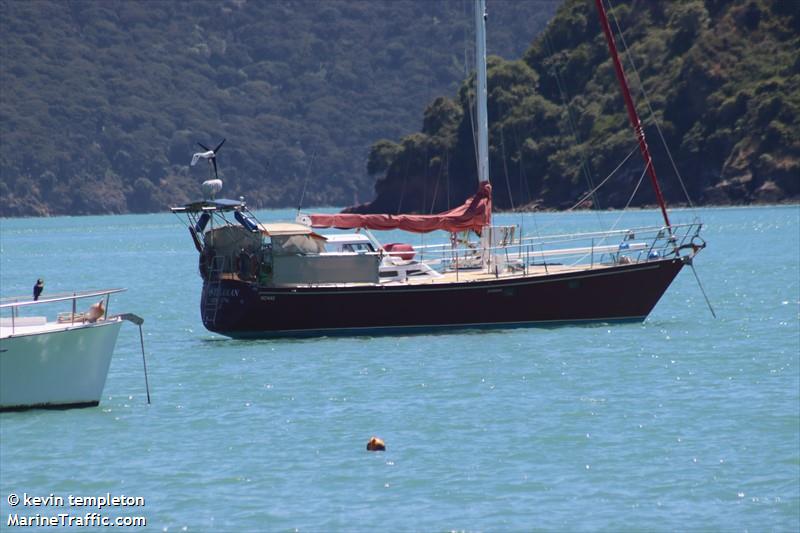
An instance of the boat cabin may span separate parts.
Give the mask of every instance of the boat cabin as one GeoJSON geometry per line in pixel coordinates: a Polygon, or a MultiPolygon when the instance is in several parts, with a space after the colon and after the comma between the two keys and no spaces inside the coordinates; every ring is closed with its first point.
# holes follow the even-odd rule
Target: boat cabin
{"type": "Polygon", "coordinates": [[[403,282],[412,277],[419,278],[439,278],[441,274],[422,261],[414,260],[415,250],[411,245],[396,243],[382,245],[375,239],[364,233],[326,234],[326,248],[340,254],[382,254],[379,269],[380,282],[384,283],[396,281],[403,282]]]}
{"type": "Polygon", "coordinates": [[[289,286],[357,283],[377,283],[380,258],[377,254],[357,254],[350,252],[328,252],[326,248],[327,238],[314,232],[306,226],[293,223],[274,223],[264,224],[253,222],[251,226],[243,223],[238,225],[228,224],[212,228],[204,233],[200,264],[201,275],[205,278],[231,277],[265,286],[289,286]]]}

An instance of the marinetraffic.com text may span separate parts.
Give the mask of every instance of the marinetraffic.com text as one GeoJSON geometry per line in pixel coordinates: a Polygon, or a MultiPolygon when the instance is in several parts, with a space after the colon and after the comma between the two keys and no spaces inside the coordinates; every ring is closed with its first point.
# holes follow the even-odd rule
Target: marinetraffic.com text
{"type": "Polygon", "coordinates": [[[10,493],[5,500],[11,508],[4,523],[8,527],[125,527],[131,526],[142,527],[147,526],[147,518],[143,516],[119,516],[120,510],[124,508],[138,509],[142,511],[146,504],[144,496],[113,495],[109,493],[98,496],[69,495],[63,496],[52,493],[46,496],[36,496],[23,492],[22,494],[10,493]],[[100,510],[114,514],[102,514],[100,510]]]}

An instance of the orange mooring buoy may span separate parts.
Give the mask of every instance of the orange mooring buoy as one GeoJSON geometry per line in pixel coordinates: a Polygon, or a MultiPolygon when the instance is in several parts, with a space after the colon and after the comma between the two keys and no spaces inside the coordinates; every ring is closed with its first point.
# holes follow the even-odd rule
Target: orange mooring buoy
{"type": "Polygon", "coordinates": [[[385,444],[383,440],[377,437],[373,436],[368,442],[366,448],[369,451],[385,451],[385,444]]]}

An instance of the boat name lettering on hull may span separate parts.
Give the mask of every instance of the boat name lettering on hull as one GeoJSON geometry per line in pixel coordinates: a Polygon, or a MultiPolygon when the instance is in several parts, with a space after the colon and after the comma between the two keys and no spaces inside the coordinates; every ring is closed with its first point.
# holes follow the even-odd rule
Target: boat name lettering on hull
{"type": "Polygon", "coordinates": [[[239,289],[231,289],[227,288],[223,289],[217,288],[213,288],[209,289],[209,296],[227,297],[238,297],[240,292],[239,289]]]}

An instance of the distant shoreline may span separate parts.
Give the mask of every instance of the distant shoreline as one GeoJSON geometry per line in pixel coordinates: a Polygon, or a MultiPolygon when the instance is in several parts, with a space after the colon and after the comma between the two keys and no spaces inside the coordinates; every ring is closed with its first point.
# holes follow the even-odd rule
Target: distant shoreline
{"type": "MultiPolygon", "coordinates": [[[[667,206],[669,211],[678,211],[696,209],[745,208],[776,207],[800,207],[800,199],[792,199],[784,201],[764,203],[760,202],[743,203],[739,204],[732,203],[728,204],[699,204],[691,205],[684,203],[667,206]]],[[[568,211],[555,208],[537,208],[531,209],[522,208],[508,209],[498,209],[493,211],[494,214],[537,213],[556,213],[579,212],[620,212],[624,210],[613,208],[606,208],[597,210],[587,207],[576,208],[568,211]]],[[[2,216],[0,220],[30,219],[66,217],[118,216],[137,215],[150,215],[168,213],[168,211],[155,211],[143,213],[105,213],[83,214],[71,214],[16,216],[2,216]]],[[[329,206],[321,205],[303,209],[304,213],[321,209],[328,210],[343,210],[342,206],[329,206]]],[[[628,207],[628,211],[642,211],[659,209],[656,204],[642,206],[628,207]]],[[[283,207],[254,208],[254,211],[278,211],[288,209],[296,209],[293,205],[283,207]]]]}

